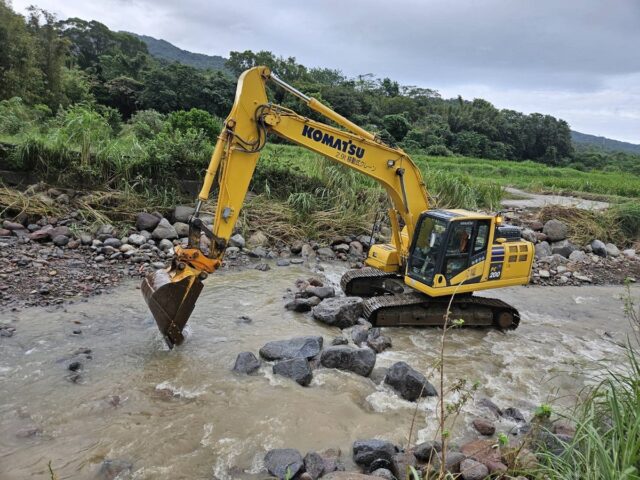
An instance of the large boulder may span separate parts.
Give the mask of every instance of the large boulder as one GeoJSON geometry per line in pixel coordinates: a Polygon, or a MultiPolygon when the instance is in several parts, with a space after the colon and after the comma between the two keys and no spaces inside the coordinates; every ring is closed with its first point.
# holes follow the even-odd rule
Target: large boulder
{"type": "Polygon", "coordinates": [[[157,226],[152,233],[152,238],[156,240],[164,240],[162,239],[173,240],[179,237],[175,229],[169,222],[169,221],[163,218],[160,221],[157,226]]]}
{"type": "Polygon", "coordinates": [[[437,392],[435,388],[421,373],[414,369],[404,362],[397,362],[389,369],[385,378],[385,383],[389,385],[395,390],[405,399],[409,401],[416,401],[419,397],[433,396],[437,396],[437,392]]]}
{"type": "Polygon", "coordinates": [[[336,297],[326,299],[317,306],[313,308],[313,317],[317,320],[329,325],[341,328],[347,328],[356,324],[358,319],[361,315],[363,310],[362,299],[358,297],[336,297]]]}
{"type": "Polygon", "coordinates": [[[136,220],[136,228],[140,231],[144,230],[149,231],[153,231],[157,226],[160,221],[160,217],[150,213],[142,212],[137,215],[136,220]]]}
{"type": "Polygon", "coordinates": [[[325,471],[325,462],[323,457],[319,453],[315,452],[308,452],[304,458],[304,468],[306,473],[310,476],[312,480],[316,480],[320,478],[325,471]]]}
{"type": "Polygon", "coordinates": [[[550,244],[551,248],[552,254],[557,254],[561,255],[567,259],[573,251],[577,250],[577,247],[568,240],[565,239],[560,241],[554,242],[550,244]]]}
{"type": "Polygon", "coordinates": [[[246,243],[249,248],[252,248],[260,246],[265,247],[268,243],[268,238],[262,231],[257,231],[251,234],[246,243]]]}
{"type": "Polygon", "coordinates": [[[543,227],[543,234],[547,235],[548,239],[552,242],[563,240],[567,238],[568,230],[567,225],[560,221],[555,219],[553,219],[546,222],[543,227]]]}
{"type": "Polygon", "coordinates": [[[617,246],[611,243],[607,243],[605,246],[606,252],[607,252],[607,256],[612,257],[617,257],[620,255],[620,251],[617,246]]]}
{"type": "Polygon", "coordinates": [[[291,358],[293,359],[283,360],[277,363],[273,367],[273,373],[279,375],[287,377],[292,379],[302,386],[308,386],[312,379],[312,371],[308,361],[306,358],[291,358]]]}
{"type": "Polygon", "coordinates": [[[568,257],[570,261],[575,262],[585,263],[589,263],[590,261],[589,255],[588,255],[583,251],[579,250],[575,250],[570,253],[569,257],[568,257]]]}
{"type": "Polygon", "coordinates": [[[181,205],[177,205],[174,210],[173,214],[173,218],[174,222],[179,222],[188,223],[189,219],[193,214],[195,212],[195,208],[193,207],[181,205]]]}
{"type": "Polygon", "coordinates": [[[190,229],[189,224],[182,222],[174,222],[173,226],[179,238],[189,237],[189,230],[190,229]]]}
{"type": "Polygon", "coordinates": [[[281,480],[295,478],[303,469],[304,462],[301,454],[296,449],[272,449],[265,454],[264,463],[269,473],[281,480]]]}
{"type": "Polygon", "coordinates": [[[370,465],[376,460],[381,459],[391,463],[394,456],[399,451],[398,447],[389,441],[374,439],[367,440],[358,440],[353,443],[353,458],[356,464],[367,468],[370,465]]]}
{"type": "Polygon", "coordinates": [[[54,228],[50,225],[45,225],[44,227],[29,234],[29,238],[33,241],[44,241],[50,239],[50,232],[54,228]]]}
{"type": "Polygon", "coordinates": [[[607,257],[607,252],[606,245],[601,241],[596,239],[592,241],[590,245],[592,250],[595,255],[602,257],[607,257]]]}
{"type": "Polygon", "coordinates": [[[535,257],[538,259],[546,257],[552,255],[552,251],[551,247],[547,241],[543,241],[536,244],[535,245],[535,257]]]}
{"type": "Polygon", "coordinates": [[[322,352],[321,359],[321,364],[327,368],[336,368],[342,370],[350,371],[363,376],[368,376],[375,366],[376,356],[375,352],[368,348],[355,348],[343,345],[341,346],[333,346],[329,347],[322,352]]]}
{"type": "Polygon", "coordinates": [[[489,475],[489,471],[487,467],[481,463],[475,460],[467,458],[463,460],[460,464],[460,473],[463,480],[481,480],[485,479],[489,475]]]}
{"type": "Polygon", "coordinates": [[[318,286],[308,285],[303,292],[299,292],[304,296],[308,296],[310,297],[315,296],[323,300],[335,296],[335,291],[333,287],[327,286],[318,286]]]}
{"type": "Polygon", "coordinates": [[[322,349],[323,339],[321,336],[307,336],[303,337],[297,337],[285,340],[274,341],[266,343],[259,351],[260,356],[266,360],[270,361],[297,358],[304,358],[309,359],[318,355],[322,349]]]}
{"type": "Polygon", "coordinates": [[[415,446],[413,450],[413,453],[416,458],[422,462],[429,462],[439,454],[442,450],[442,444],[438,441],[427,441],[422,443],[415,446]]]}
{"type": "Polygon", "coordinates": [[[240,248],[244,248],[246,244],[246,242],[244,238],[241,234],[238,233],[229,238],[229,245],[240,248]]]}
{"type": "Polygon", "coordinates": [[[241,373],[251,374],[258,370],[260,366],[260,362],[256,356],[251,352],[242,352],[238,354],[234,366],[233,371],[241,373]]]}

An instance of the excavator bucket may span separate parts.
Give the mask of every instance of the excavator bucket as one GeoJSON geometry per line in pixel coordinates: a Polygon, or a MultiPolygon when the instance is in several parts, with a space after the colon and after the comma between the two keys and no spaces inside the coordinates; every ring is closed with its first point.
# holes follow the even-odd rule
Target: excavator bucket
{"type": "Polygon", "coordinates": [[[200,272],[187,267],[184,271],[177,272],[170,270],[158,270],[146,276],[141,285],[143,296],[169,348],[182,343],[184,339],[182,332],[194,308],[196,302],[202,290],[203,286],[199,276],[200,272]]]}

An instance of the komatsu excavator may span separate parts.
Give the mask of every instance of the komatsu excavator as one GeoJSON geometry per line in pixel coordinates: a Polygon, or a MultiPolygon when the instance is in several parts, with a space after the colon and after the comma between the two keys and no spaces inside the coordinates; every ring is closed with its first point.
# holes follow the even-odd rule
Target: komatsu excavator
{"type": "Polygon", "coordinates": [[[347,271],[340,281],[345,294],[364,297],[364,314],[372,324],[380,326],[409,326],[442,325],[447,311],[451,312],[450,318],[463,319],[465,325],[515,329],[519,322],[519,314],[515,308],[499,300],[471,295],[477,291],[529,283],[534,253],[532,244],[520,238],[520,229],[503,224],[501,215],[486,215],[463,210],[430,209],[428,192],[419,169],[402,149],[387,145],[379,138],[348,120],[314,98],[309,97],[280,79],[266,67],[254,67],[240,74],[234,104],[215,146],[190,223],[188,246],[176,246],[171,267],[148,275],[142,285],[143,295],[168,345],[179,345],[184,339],[182,331],[192,312],[206,276],[219,268],[245,198],[257,162],[270,132],[373,178],[385,189],[390,199],[389,219],[392,233],[390,243],[371,245],[365,268],[347,271]],[[269,102],[266,87],[268,81],[300,99],[311,109],[331,121],[332,125],[324,124],[269,102]],[[216,175],[218,180],[217,203],[213,226],[210,230],[199,217],[203,204],[207,201],[216,175]],[[200,248],[203,234],[209,241],[209,248],[200,248]]]}

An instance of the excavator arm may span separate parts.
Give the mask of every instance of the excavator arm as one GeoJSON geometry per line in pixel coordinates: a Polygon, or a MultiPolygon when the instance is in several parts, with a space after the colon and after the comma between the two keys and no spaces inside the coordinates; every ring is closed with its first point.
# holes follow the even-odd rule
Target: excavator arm
{"type": "Polygon", "coordinates": [[[399,270],[406,260],[408,244],[402,237],[399,216],[406,227],[407,238],[412,238],[419,215],[428,209],[428,194],[419,169],[401,149],[385,145],[374,135],[351,122],[317,100],[306,96],[274,75],[267,67],[255,67],[244,72],[239,78],[234,104],[218,139],[197,200],[195,211],[189,222],[190,226],[189,244],[185,247],[177,246],[171,268],[153,273],[146,277],[142,285],[143,295],[161,331],[170,347],[183,341],[182,330],[188,321],[202,288],[202,280],[220,266],[224,253],[234,229],[261,151],[266,143],[268,134],[272,133],[362,173],[378,181],[386,191],[391,201],[389,216],[392,229],[392,243],[386,247],[383,255],[377,255],[374,247],[366,263],[387,270],[399,270]],[[286,90],[337,126],[322,123],[303,116],[289,109],[268,102],[266,86],[268,81],[286,90]],[[218,193],[214,222],[210,231],[200,218],[200,209],[208,199],[216,176],[218,180],[218,193]],[[201,248],[203,233],[208,243],[208,252],[201,248]]]}

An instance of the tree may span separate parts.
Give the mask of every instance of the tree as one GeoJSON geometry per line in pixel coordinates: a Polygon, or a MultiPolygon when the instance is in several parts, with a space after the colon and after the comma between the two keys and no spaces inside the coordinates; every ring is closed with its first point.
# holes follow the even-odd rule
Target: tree
{"type": "Polygon", "coordinates": [[[389,133],[397,142],[402,141],[409,131],[410,129],[410,125],[406,118],[402,115],[393,114],[395,115],[386,115],[383,119],[383,123],[384,127],[389,133]]]}
{"type": "Polygon", "coordinates": [[[211,115],[207,112],[203,110],[193,108],[188,111],[180,111],[172,112],[168,118],[168,123],[171,129],[181,131],[186,133],[189,129],[201,132],[210,140],[215,140],[220,133],[222,125],[221,120],[211,115]]]}

